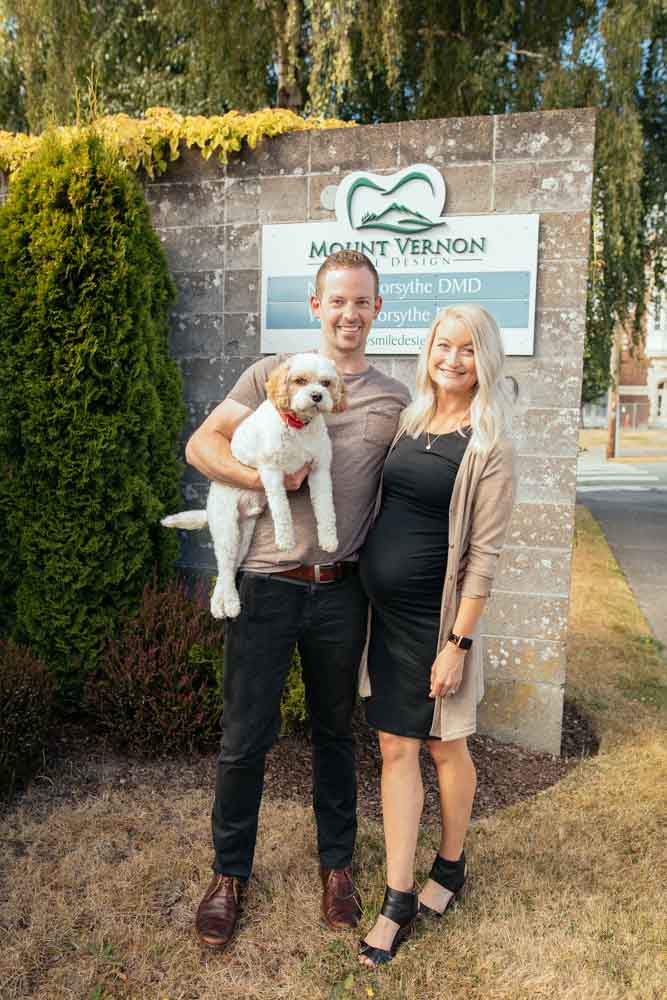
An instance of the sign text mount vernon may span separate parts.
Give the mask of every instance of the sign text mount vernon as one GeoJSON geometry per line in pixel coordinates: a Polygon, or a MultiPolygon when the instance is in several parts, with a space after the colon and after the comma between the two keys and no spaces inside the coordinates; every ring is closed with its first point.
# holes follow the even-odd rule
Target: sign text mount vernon
{"type": "Polygon", "coordinates": [[[533,354],[538,219],[536,215],[441,216],[446,190],[443,177],[429,165],[416,165],[389,176],[355,173],[346,177],[336,191],[336,221],[315,223],[264,226],[262,241],[262,352],[301,351],[316,346],[318,323],[309,310],[308,298],[314,291],[314,277],[325,256],[340,249],[356,249],[368,255],[380,272],[383,306],[368,342],[368,353],[417,354],[435,314],[444,306],[464,302],[477,302],[494,315],[502,331],[507,354],[533,354]]]}

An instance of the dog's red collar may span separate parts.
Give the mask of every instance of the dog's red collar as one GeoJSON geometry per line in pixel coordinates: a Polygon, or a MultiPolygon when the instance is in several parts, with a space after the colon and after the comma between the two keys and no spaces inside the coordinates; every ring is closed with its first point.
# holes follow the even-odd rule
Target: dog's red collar
{"type": "Polygon", "coordinates": [[[290,411],[279,411],[281,419],[290,427],[294,429],[301,429],[307,426],[308,421],[303,421],[292,412],[290,411]]]}

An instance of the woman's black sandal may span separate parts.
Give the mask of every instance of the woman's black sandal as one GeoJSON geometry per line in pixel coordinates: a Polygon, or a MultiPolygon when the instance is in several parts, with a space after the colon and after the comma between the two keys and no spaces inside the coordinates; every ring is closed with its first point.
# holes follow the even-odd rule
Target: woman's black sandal
{"type": "Polygon", "coordinates": [[[368,958],[375,968],[392,960],[396,953],[401,943],[410,933],[414,927],[419,905],[416,889],[408,892],[395,890],[387,886],[380,914],[399,925],[390,949],[384,949],[372,946],[362,939],[360,943],[359,955],[368,958]]]}
{"type": "Polygon", "coordinates": [[[440,918],[444,915],[451,904],[455,901],[462,891],[466,880],[467,872],[464,851],[457,862],[448,861],[437,854],[429,875],[429,878],[452,893],[443,911],[437,911],[422,902],[419,903],[419,916],[427,918],[440,918]]]}

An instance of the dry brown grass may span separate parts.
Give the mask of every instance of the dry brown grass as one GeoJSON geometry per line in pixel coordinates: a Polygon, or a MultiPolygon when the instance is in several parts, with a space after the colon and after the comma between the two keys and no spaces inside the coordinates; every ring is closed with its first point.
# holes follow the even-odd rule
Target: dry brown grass
{"type": "Polygon", "coordinates": [[[637,604],[598,524],[587,509],[579,507],[577,513],[568,641],[568,691],[593,719],[604,750],[615,744],[645,739],[651,730],[664,735],[667,704],[667,664],[644,616],[637,604]]]}
{"type": "MultiPolygon", "coordinates": [[[[301,804],[274,801],[264,804],[255,870],[240,935],[226,956],[202,956],[191,933],[192,915],[207,879],[210,857],[206,817],[210,807],[209,774],[199,790],[182,789],[167,798],[148,782],[128,793],[117,783],[45,812],[34,807],[38,791],[29,791],[1,823],[4,869],[0,898],[0,994],[4,1000],[222,1000],[339,1000],[371,997],[395,1000],[661,1000],[667,995],[666,869],[664,844],[667,755],[661,694],[642,701],[648,691],[662,690],[664,671],[646,625],[593,520],[583,511],[579,512],[571,618],[570,678],[578,699],[594,715],[602,740],[602,754],[579,765],[559,785],[475,825],[468,844],[473,874],[465,902],[438,927],[424,931],[402,949],[394,963],[375,977],[356,967],[354,937],[321,932],[317,924],[317,864],[311,815],[301,804]]],[[[365,821],[360,830],[358,858],[368,926],[382,895],[382,842],[379,824],[365,821]]],[[[434,837],[426,830],[418,852],[422,876],[430,864],[434,837]]]]}
{"type": "MultiPolygon", "coordinates": [[[[667,430],[656,429],[658,430],[644,431],[620,430],[619,446],[626,454],[630,454],[630,448],[650,449],[656,452],[663,451],[667,459],[667,430]]],[[[607,430],[603,428],[582,428],[579,432],[579,445],[583,448],[587,448],[607,445],[607,430]]]]}

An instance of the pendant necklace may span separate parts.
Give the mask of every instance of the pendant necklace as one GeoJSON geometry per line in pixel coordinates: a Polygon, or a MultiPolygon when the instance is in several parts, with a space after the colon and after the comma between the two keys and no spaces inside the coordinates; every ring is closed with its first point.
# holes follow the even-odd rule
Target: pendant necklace
{"type": "Polygon", "coordinates": [[[426,447],[426,451],[431,451],[432,445],[436,443],[439,438],[445,432],[442,432],[434,437],[433,441],[431,441],[430,436],[428,431],[426,431],[427,441],[426,447]]]}
{"type": "Polygon", "coordinates": [[[427,429],[426,432],[427,442],[425,448],[426,451],[431,451],[432,447],[442,435],[452,433],[457,430],[462,426],[463,422],[468,416],[468,410],[464,415],[457,423],[455,427],[451,430],[443,431],[434,436],[433,441],[427,429]]]}

